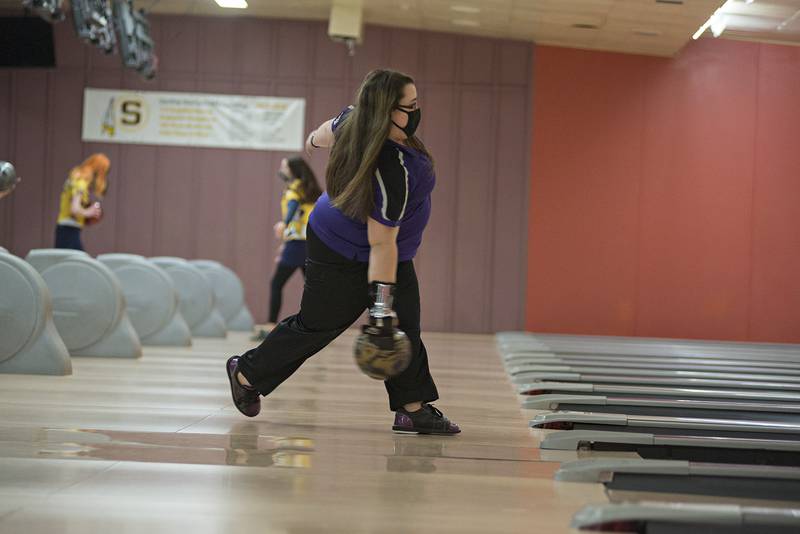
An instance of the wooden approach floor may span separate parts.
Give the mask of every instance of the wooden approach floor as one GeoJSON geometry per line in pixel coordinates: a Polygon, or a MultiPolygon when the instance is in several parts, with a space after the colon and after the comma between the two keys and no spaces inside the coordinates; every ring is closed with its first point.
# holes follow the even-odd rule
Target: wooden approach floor
{"type": "Polygon", "coordinates": [[[519,532],[568,533],[571,515],[586,503],[607,501],[600,485],[553,483],[552,476],[560,460],[576,459],[576,452],[542,457],[505,374],[491,336],[428,334],[425,338],[442,399],[436,405],[461,426],[463,434],[452,437],[396,435],[390,431],[392,420],[382,383],[360,375],[349,354],[354,334],[351,330],[311,361],[263,403],[262,414],[251,420],[240,415],[231,404],[223,367],[227,356],[252,346],[244,333],[231,334],[226,340],[196,340],[192,349],[147,348],[141,360],[73,359],[74,373],[68,377],[0,375],[0,533],[26,534],[53,533],[214,533],[519,532]]]}

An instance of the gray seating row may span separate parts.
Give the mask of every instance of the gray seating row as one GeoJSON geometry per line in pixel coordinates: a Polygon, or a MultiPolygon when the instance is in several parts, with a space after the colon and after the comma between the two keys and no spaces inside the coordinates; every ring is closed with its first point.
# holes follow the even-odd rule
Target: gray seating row
{"type": "Polygon", "coordinates": [[[95,259],[80,251],[57,249],[31,250],[25,261],[6,252],[0,252],[0,372],[67,374],[71,373],[70,356],[91,356],[133,358],[141,356],[141,345],[189,346],[193,337],[225,337],[227,330],[252,330],[252,318],[244,303],[244,293],[240,282],[234,273],[217,262],[207,261],[189,262],[179,258],[147,258],[126,254],[107,254],[95,259]]]}
{"type": "Polygon", "coordinates": [[[24,261],[5,252],[0,252],[0,340],[0,373],[29,373],[62,375],[71,374],[72,368],[69,353],[53,322],[52,301],[45,282],[33,267],[24,261]]]}

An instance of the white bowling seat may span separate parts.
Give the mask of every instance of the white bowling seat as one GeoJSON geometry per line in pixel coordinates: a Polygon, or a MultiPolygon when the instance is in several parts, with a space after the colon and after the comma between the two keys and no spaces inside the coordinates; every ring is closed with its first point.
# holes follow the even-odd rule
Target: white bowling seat
{"type": "Polygon", "coordinates": [[[71,360],[67,349],[57,331],[53,322],[51,297],[46,284],[39,273],[30,265],[21,259],[0,250],[0,373],[67,375],[72,373],[71,360]]]}
{"type": "Polygon", "coordinates": [[[3,248],[5,247],[0,246],[0,253],[8,253],[7,249],[3,248]]]}
{"type": "Polygon", "coordinates": [[[112,270],[118,279],[126,299],[129,318],[143,345],[150,346],[191,346],[191,332],[179,310],[178,295],[170,277],[165,271],[142,256],[130,254],[117,254],[100,254],[97,259],[112,270]]]}
{"type": "Polygon", "coordinates": [[[216,306],[226,321],[227,329],[233,331],[252,331],[254,327],[254,320],[245,302],[243,284],[235,272],[219,262],[208,260],[193,260],[189,262],[202,270],[211,281],[216,300],[216,306]]]}
{"type": "Polygon", "coordinates": [[[77,256],[87,258],[91,257],[86,252],[78,250],[68,249],[33,249],[28,254],[25,260],[37,270],[40,274],[49,267],[58,263],[67,258],[77,256]]]}
{"type": "Polygon", "coordinates": [[[60,251],[51,248],[52,254],[47,253],[48,249],[32,250],[28,257],[34,260],[35,265],[44,266],[39,272],[49,288],[53,304],[54,323],[71,356],[137,358],[142,354],[140,341],[127,315],[124,295],[116,277],[110,269],[95,259],[79,253],[65,256],[58,262],[39,261],[49,256],[56,257],[60,251]]]}
{"type": "Polygon", "coordinates": [[[172,257],[156,257],[149,260],[166,271],[171,278],[179,297],[179,308],[194,337],[226,337],[227,332],[225,322],[222,316],[215,307],[215,295],[210,281],[202,271],[184,259],[172,257]]]}

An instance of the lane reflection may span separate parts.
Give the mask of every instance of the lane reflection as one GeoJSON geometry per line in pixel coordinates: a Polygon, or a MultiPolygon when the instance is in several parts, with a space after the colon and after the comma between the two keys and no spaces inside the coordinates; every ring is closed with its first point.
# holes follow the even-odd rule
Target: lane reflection
{"type": "Polygon", "coordinates": [[[137,462],[251,466],[256,467],[311,468],[315,440],[297,436],[272,436],[259,434],[257,425],[245,422],[232,427],[228,435],[178,433],[128,432],[109,431],[89,429],[5,428],[0,431],[0,457],[13,457],[73,459],[88,459],[137,462]]]}

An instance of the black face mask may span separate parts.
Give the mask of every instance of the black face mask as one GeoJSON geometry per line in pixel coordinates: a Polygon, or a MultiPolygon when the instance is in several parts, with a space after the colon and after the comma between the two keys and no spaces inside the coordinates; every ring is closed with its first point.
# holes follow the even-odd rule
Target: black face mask
{"type": "Polygon", "coordinates": [[[281,171],[280,170],[277,174],[279,178],[283,181],[287,183],[291,181],[291,178],[286,174],[281,171]]]}
{"type": "Polygon", "coordinates": [[[410,112],[405,110],[401,108],[396,108],[397,110],[407,114],[408,118],[407,125],[404,127],[400,127],[396,122],[392,121],[393,124],[405,133],[408,138],[412,137],[416,131],[421,119],[421,110],[418,108],[410,112]]]}

